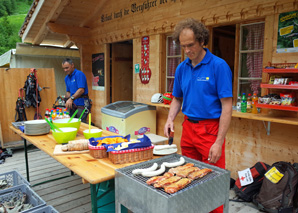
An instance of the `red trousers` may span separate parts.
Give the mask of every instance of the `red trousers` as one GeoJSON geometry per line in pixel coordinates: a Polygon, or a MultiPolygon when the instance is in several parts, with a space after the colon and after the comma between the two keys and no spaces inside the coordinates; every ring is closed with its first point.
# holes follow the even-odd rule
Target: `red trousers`
{"type": "MultiPolygon", "coordinates": [[[[197,123],[191,123],[185,115],[185,119],[183,123],[183,128],[181,142],[181,147],[182,155],[197,160],[225,169],[225,141],[222,147],[222,153],[220,159],[214,164],[209,163],[208,159],[209,151],[211,147],[214,143],[217,137],[219,124],[219,119],[212,119],[200,121],[197,123]]],[[[218,213],[223,212],[223,206],[221,206],[211,212],[218,213]]]]}

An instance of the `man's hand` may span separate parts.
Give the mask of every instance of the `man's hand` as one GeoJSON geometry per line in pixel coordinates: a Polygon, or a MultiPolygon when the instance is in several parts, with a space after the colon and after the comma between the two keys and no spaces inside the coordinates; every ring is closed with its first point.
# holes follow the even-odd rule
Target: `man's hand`
{"type": "Polygon", "coordinates": [[[222,145],[217,144],[219,143],[214,143],[211,147],[209,151],[208,160],[209,162],[214,164],[220,159],[222,151],[222,145]]]}
{"type": "Polygon", "coordinates": [[[69,109],[72,109],[73,100],[71,98],[67,98],[69,99],[66,101],[65,107],[69,109]]]}

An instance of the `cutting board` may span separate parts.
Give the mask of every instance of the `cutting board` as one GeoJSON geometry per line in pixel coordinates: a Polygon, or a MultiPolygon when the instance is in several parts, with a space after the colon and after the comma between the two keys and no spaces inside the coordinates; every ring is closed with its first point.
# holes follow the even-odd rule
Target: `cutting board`
{"type": "Polygon", "coordinates": [[[65,152],[61,150],[62,145],[56,145],[54,150],[53,155],[65,155],[74,154],[78,154],[89,153],[89,150],[75,151],[67,151],[65,152]]]}

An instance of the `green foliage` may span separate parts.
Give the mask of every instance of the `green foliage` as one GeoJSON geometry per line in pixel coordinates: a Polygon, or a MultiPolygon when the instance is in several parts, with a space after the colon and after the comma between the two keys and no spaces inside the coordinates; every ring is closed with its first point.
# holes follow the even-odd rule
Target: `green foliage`
{"type": "Polygon", "coordinates": [[[23,23],[33,1],[34,0],[0,0],[0,55],[1,55],[11,49],[12,49],[16,48],[16,44],[17,42],[21,42],[21,38],[18,36],[19,30],[20,30],[23,23]]]}

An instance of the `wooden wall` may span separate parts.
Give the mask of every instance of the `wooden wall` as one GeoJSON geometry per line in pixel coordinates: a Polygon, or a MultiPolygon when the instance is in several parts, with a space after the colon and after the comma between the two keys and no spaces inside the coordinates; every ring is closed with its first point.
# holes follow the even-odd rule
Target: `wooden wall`
{"type": "MultiPolygon", "coordinates": [[[[15,134],[9,127],[12,124],[10,123],[15,121],[15,111],[19,88],[23,88],[27,77],[30,73],[30,68],[20,68],[6,69],[0,68],[0,91],[2,92],[0,96],[0,117],[2,132],[4,147],[9,146],[9,142],[20,141],[21,137],[15,134]]],[[[55,69],[44,68],[40,69],[37,69],[37,76],[40,87],[49,87],[49,89],[43,89],[40,91],[41,101],[39,111],[43,118],[45,113],[46,108],[52,108],[53,105],[57,97],[56,92],[56,88],[54,70],[55,69]]],[[[25,108],[27,120],[33,120],[36,109],[32,106],[28,108],[25,108]]]]}
{"type": "MultiPolygon", "coordinates": [[[[148,103],[155,92],[164,92],[165,83],[163,79],[165,74],[165,35],[172,32],[177,22],[189,16],[200,20],[210,28],[220,26],[258,21],[265,21],[265,36],[263,61],[265,66],[269,61],[274,63],[291,62],[297,62],[298,53],[276,53],[278,14],[284,12],[298,10],[298,3],[294,0],[268,0],[264,1],[254,0],[248,1],[234,0],[216,1],[218,0],[204,1],[187,0],[183,1],[171,1],[159,0],[157,6],[141,12],[130,13],[119,18],[114,18],[114,13],[129,8],[135,2],[129,1],[110,1],[98,8],[98,16],[88,25],[91,30],[90,38],[74,36],[69,36],[81,50],[82,69],[87,76],[89,88],[91,88],[91,58],[94,53],[105,52],[106,83],[105,91],[90,90],[90,95],[93,101],[93,121],[97,126],[101,127],[101,115],[100,108],[108,104],[109,88],[109,43],[129,40],[133,40],[133,64],[141,64],[141,37],[150,35],[150,67],[152,74],[149,84],[141,84],[138,74],[133,73],[133,101],[148,103]],[[100,22],[101,18],[112,14],[111,20],[100,22]]],[[[297,126],[274,123],[271,124],[271,134],[267,136],[263,122],[245,119],[233,118],[226,140],[226,166],[232,173],[232,177],[236,178],[236,171],[250,167],[258,161],[263,161],[270,164],[276,161],[283,160],[293,162],[298,162],[297,131],[297,126]]],[[[157,134],[162,135],[168,112],[168,108],[157,107],[157,134]]],[[[179,145],[180,141],[183,117],[181,112],[175,120],[175,134],[174,143],[179,145]]],[[[239,60],[236,55],[235,60],[239,60]]]]}

